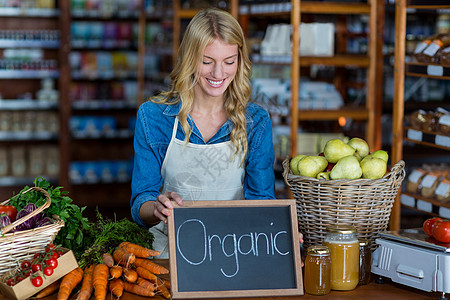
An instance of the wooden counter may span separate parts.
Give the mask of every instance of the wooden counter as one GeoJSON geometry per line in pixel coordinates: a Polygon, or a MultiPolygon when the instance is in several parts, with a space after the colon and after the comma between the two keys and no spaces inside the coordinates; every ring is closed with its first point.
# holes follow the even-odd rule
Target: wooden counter
{"type": "MultiPolygon", "coordinates": [[[[349,299],[380,300],[403,300],[438,299],[441,293],[430,293],[391,282],[388,280],[382,284],[377,283],[373,281],[367,285],[358,286],[357,288],[351,291],[332,291],[328,295],[320,296],[308,295],[289,297],[263,297],[241,298],[232,298],[238,300],[248,299],[251,300],[276,300],[280,299],[293,300],[303,300],[312,299],[319,300],[330,299],[337,300],[341,299],[345,300],[349,299]]],[[[126,293],[119,299],[126,300],[136,300],[155,299],[160,300],[165,298],[158,296],[150,298],[142,297],[127,293],[126,293]]],[[[168,267],[168,260],[158,260],[157,262],[164,266],[168,267]]],[[[57,293],[42,299],[45,300],[55,300],[57,293]]],[[[7,300],[7,298],[0,294],[0,300],[7,300]]],[[[106,298],[109,300],[114,299],[109,293],[106,298]]],[[[76,300],[76,294],[72,294],[71,300],[76,300]]]]}

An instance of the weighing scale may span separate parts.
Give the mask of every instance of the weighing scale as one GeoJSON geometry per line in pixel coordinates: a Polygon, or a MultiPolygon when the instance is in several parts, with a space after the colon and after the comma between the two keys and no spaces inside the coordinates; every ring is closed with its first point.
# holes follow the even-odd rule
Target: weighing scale
{"type": "Polygon", "coordinates": [[[397,231],[390,231],[379,233],[379,237],[374,241],[379,245],[372,255],[372,273],[389,278],[394,282],[402,284],[429,292],[442,292],[441,299],[446,299],[445,294],[450,292],[450,244],[440,243],[426,235],[422,229],[405,229],[397,231]]]}

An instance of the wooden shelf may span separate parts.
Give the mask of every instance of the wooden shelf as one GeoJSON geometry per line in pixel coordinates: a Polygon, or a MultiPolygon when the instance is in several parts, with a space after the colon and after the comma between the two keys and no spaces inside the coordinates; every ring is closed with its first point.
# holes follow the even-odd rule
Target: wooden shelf
{"type": "Polygon", "coordinates": [[[369,111],[365,108],[347,108],[345,107],[338,110],[300,110],[298,114],[298,119],[301,121],[316,121],[323,120],[321,121],[330,120],[337,120],[341,117],[349,118],[355,120],[367,120],[369,116],[369,111]]]}
{"type": "Polygon", "coordinates": [[[334,14],[332,15],[341,14],[347,15],[350,14],[370,14],[371,8],[369,4],[365,3],[352,3],[325,1],[302,1],[300,7],[301,13],[322,14],[334,14]]]}
{"type": "Polygon", "coordinates": [[[450,80],[450,66],[445,66],[436,64],[416,63],[407,63],[405,66],[405,74],[408,76],[425,77],[430,78],[443,79],[450,80]]]}
{"type": "Polygon", "coordinates": [[[420,130],[410,127],[405,127],[405,136],[404,140],[414,143],[431,147],[433,147],[450,151],[450,135],[448,134],[432,132],[428,131],[420,130]]]}
{"type": "MultiPolygon", "coordinates": [[[[447,0],[397,0],[395,7],[395,31],[396,35],[395,54],[394,77],[393,123],[392,136],[393,134],[391,160],[395,162],[403,159],[403,142],[408,141],[419,145],[447,150],[450,150],[446,141],[450,140],[449,136],[436,133],[418,130],[408,127],[404,128],[405,104],[404,94],[405,86],[405,77],[410,76],[450,80],[450,68],[443,66],[434,64],[414,63],[406,63],[406,41],[407,13],[416,13],[415,9],[428,10],[450,9],[450,2],[447,0]]],[[[391,215],[390,230],[396,230],[400,229],[401,209],[400,192],[394,203],[391,215]]],[[[437,203],[429,199],[420,199],[436,205],[437,203]]]]}
{"type": "Polygon", "coordinates": [[[293,84],[291,88],[291,136],[291,152],[294,156],[297,152],[297,139],[298,123],[294,120],[337,120],[340,116],[366,121],[366,128],[365,137],[371,149],[381,149],[381,130],[382,94],[380,90],[382,83],[382,70],[378,63],[382,58],[382,34],[384,23],[384,8],[383,1],[377,0],[369,0],[365,3],[343,2],[330,2],[292,0],[291,22],[293,30],[292,52],[293,56],[291,64],[292,75],[291,82],[298,82],[300,78],[299,68],[315,65],[321,65],[335,67],[341,71],[336,77],[335,82],[338,86],[338,90],[344,90],[348,82],[343,69],[358,68],[367,68],[366,86],[367,90],[364,108],[345,108],[333,111],[317,111],[307,112],[298,110],[299,85],[293,84]],[[303,14],[328,14],[337,16],[336,35],[337,54],[331,57],[316,57],[302,56],[298,45],[300,41],[296,38],[299,34],[301,23],[300,16],[303,14]],[[367,40],[368,38],[368,47],[367,54],[346,54],[346,42],[350,37],[344,20],[347,15],[365,15],[369,16],[367,40]]]}
{"type": "Polygon", "coordinates": [[[344,67],[359,67],[366,68],[370,66],[370,59],[367,55],[349,54],[340,54],[342,55],[337,55],[329,57],[324,57],[314,56],[316,57],[308,56],[300,56],[300,66],[323,65],[327,66],[344,67]]]}

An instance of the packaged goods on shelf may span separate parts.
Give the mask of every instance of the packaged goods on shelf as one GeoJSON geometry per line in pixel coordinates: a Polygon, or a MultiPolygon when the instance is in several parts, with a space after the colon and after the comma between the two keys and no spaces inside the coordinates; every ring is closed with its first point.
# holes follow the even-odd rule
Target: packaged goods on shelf
{"type": "Polygon", "coordinates": [[[339,93],[334,85],[326,82],[322,82],[301,80],[300,83],[300,89],[299,100],[298,104],[300,109],[337,109],[341,107],[344,103],[341,94],[339,93]]]}
{"type": "Polygon", "coordinates": [[[92,184],[101,183],[126,182],[131,179],[132,169],[132,161],[118,160],[120,161],[75,161],[70,164],[69,176],[72,184],[92,184]]]}
{"type": "MultiPolygon", "coordinates": [[[[406,184],[404,188],[408,193],[415,195],[419,195],[424,198],[429,199],[433,199],[446,204],[450,199],[450,175],[449,177],[450,166],[446,164],[425,164],[421,166],[411,170],[407,176],[406,184]]],[[[425,203],[420,205],[425,206],[425,203]]]]}
{"type": "Polygon", "coordinates": [[[304,56],[334,56],[334,47],[335,25],[334,23],[302,23],[300,26],[300,54],[304,56]]]}
{"type": "Polygon", "coordinates": [[[261,43],[261,49],[260,51],[262,55],[272,56],[273,55],[277,55],[281,56],[286,55],[290,55],[291,51],[291,43],[290,39],[291,29],[291,24],[272,24],[267,26],[267,27],[263,41],[261,43]]]}
{"type": "Polygon", "coordinates": [[[408,124],[414,128],[414,129],[446,134],[450,132],[450,112],[443,108],[439,107],[433,111],[426,111],[422,109],[417,110],[413,112],[406,117],[408,124]]]}
{"type": "Polygon", "coordinates": [[[105,18],[114,17],[114,16],[123,18],[130,17],[137,17],[140,6],[140,0],[120,0],[100,1],[78,0],[71,0],[70,3],[71,7],[70,8],[73,16],[82,17],[82,16],[99,17],[105,18]]]}
{"type": "Polygon", "coordinates": [[[450,46],[450,33],[445,34],[437,34],[430,36],[426,38],[417,45],[414,51],[414,57],[417,61],[427,63],[441,64],[441,57],[442,51],[450,46]]]}

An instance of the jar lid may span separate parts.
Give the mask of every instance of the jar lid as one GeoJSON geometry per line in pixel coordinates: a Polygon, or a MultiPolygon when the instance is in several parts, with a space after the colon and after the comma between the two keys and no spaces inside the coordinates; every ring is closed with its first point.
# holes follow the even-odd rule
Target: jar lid
{"type": "Polygon", "coordinates": [[[367,239],[359,239],[360,246],[367,246],[369,242],[368,241],[367,239]]]}
{"type": "Polygon", "coordinates": [[[327,231],[331,233],[346,234],[356,233],[356,228],[350,225],[346,225],[338,224],[339,225],[335,225],[327,227],[327,231]]]}
{"type": "Polygon", "coordinates": [[[330,254],[330,250],[327,246],[317,245],[316,246],[312,246],[308,247],[307,252],[308,254],[317,255],[323,255],[330,254]]]}

